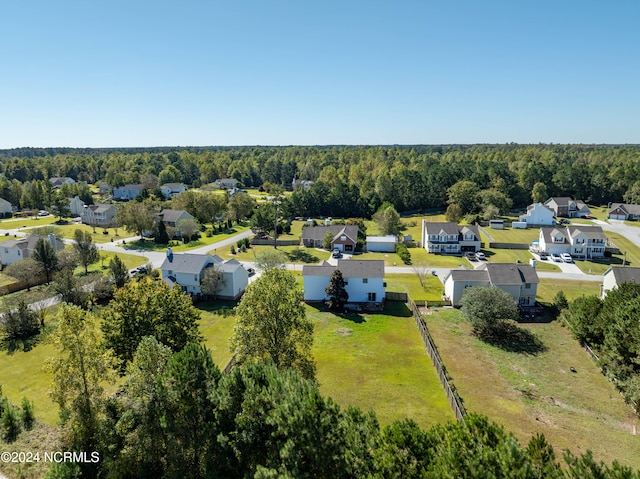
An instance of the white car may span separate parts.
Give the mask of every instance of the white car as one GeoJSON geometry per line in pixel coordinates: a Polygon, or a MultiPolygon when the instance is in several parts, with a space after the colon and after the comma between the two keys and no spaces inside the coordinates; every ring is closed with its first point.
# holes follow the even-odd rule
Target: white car
{"type": "Polygon", "coordinates": [[[561,262],[562,260],[561,256],[559,254],[555,253],[551,253],[550,258],[555,262],[561,262]]]}
{"type": "Polygon", "coordinates": [[[572,263],[572,258],[570,254],[568,253],[563,253],[560,255],[563,262],[568,263],[572,263]]]}
{"type": "Polygon", "coordinates": [[[479,260],[486,260],[486,257],[484,253],[482,252],[477,252],[476,254],[476,258],[479,260]]]}

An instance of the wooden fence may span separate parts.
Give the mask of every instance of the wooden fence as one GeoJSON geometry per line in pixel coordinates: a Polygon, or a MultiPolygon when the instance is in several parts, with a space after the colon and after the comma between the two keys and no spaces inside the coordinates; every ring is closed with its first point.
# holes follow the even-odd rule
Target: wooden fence
{"type": "Polygon", "coordinates": [[[47,280],[46,276],[42,276],[34,279],[30,286],[25,282],[19,281],[12,283],[7,284],[0,287],[0,295],[4,295],[12,293],[26,289],[29,287],[38,286],[36,285],[44,284],[47,280]]]}
{"type": "Polygon", "coordinates": [[[517,243],[506,243],[490,242],[489,245],[490,248],[502,249],[521,250],[528,250],[530,246],[530,244],[517,243]]]}
{"type": "MultiPolygon", "coordinates": [[[[274,239],[254,239],[250,241],[252,245],[259,245],[274,246],[274,239]]],[[[300,244],[300,240],[281,240],[277,239],[276,242],[277,246],[296,246],[300,244]]]]}

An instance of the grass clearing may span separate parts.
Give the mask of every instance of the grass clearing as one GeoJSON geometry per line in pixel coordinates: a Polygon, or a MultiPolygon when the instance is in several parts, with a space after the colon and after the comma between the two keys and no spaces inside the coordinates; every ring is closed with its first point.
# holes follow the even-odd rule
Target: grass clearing
{"type": "Polygon", "coordinates": [[[633,243],[621,234],[611,232],[607,232],[608,236],[608,239],[620,249],[620,258],[624,258],[626,266],[632,266],[636,267],[640,266],[640,249],[633,243]]]}
{"type": "Polygon", "coordinates": [[[538,285],[537,296],[537,300],[544,303],[552,303],[555,296],[559,291],[563,291],[568,300],[571,301],[582,296],[599,295],[600,291],[600,283],[597,281],[560,279],[540,278],[540,282],[538,285]]]}
{"type": "MultiPolygon", "coordinates": [[[[193,249],[223,241],[248,230],[249,226],[245,224],[237,225],[230,229],[227,229],[220,233],[216,233],[209,237],[202,233],[200,238],[185,244],[181,242],[173,241],[171,247],[174,252],[187,252],[193,249]]],[[[151,240],[147,239],[145,240],[139,240],[128,242],[124,247],[125,250],[129,249],[147,251],[165,251],[168,245],[158,244],[151,240]]]]}
{"type": "Polygon", "coordinates": [[[333,398],[342,406],[353,405],[366,410],[374,410],[383,426],[404,417],[412,418],[423,427],[452,420],[453,415],[432,363],[426,352],[413,317],[404,303],[389,303],[384,314],[356,314],[340,316],[307,305],[307,314],[315,323],[315,337],[313,353],[317,363],[317,378],[322,393],[333,398]]]}
{"type": "Polygon", "coordinates": [[[502,230],[498,229],[492,229],[488,227],[484,227],[485,231],[492,237],[494,242],[499,243],[506,243],[529,244],[534,240],[539,239],[539,229],[535,228],[520,229],[514,228],[506,228],[502,230]]]}
{"type": "MultiPolygon", "coordinates": [[[[39,479],[45,476],[51,464],[44,461],[44,452],[50,453],[60,449],[59,442],[59,430],[52,426],[41,422],[36,422],[33,428],[29,431],[23,430],[14,442],[8,443],[3,440],[0,435],[0,451],[13,452],[31,452],[40,454],[40,461],[26,462],[21,463],[3,462],[0,469],[11,478],[30,479],[39,479]]],[[[20,406],[19,403],[13,405],[20,406]]]]}
{"type": "Polygon", "coordinates": [[[511,352],[484,343],[471,334],[471,325],[461,320],[458,310],[444,309],[428,317],[427,322],[445,364],[468,411],[485,414],[492,420],[501,424],[525,443],[534,433],[543,433],[547,439],[558,451],[568,449],[577,454],[592,450],[596,459],[611,463],[614,459],[637,470],[640,466],[640,438],[631,434],[634,425],[639,425],[637,417],[589,356],[558,322],[519,324],[543,342],[547,350],[535,355],[511,352]],[[570,367],[576,368],[576,374],[570,371],[570,367]]]}
{"type": "Polygon", "coordinates": [[[231,358],[232,354],[229,348],[229,341],[232,335],[236,320],[236,316],[232,314],[221,314],[221,310],[229,310],[235,306],[237,302],[227,301],[218,301],[214,303],[200,303],[197,306],[201,313],[200,330],[205,339],[204,343],[210,351],[215,364],[222,370],[223,370],[231,358]]]}
{"type": "Polygon", "coordinates": [[[50,214],[49,216],[41,217],[12,218],[4,219],[0,220],[0,229],[6,230],[11,229],[17,229],[33,227],[46,226],[52,224],[58,219],[50,214]]]}
{"type": "Polygon", "coordinates": [[[387,284],[386,291],[399,292],[406,292],[415,301],[438,301],[442,299],[443,285],[438,277],[434,276],[427,272],[426,283],[426,288],[423,288],[416,274],[389,273],[385,274],[384,280],[387,284]]]}

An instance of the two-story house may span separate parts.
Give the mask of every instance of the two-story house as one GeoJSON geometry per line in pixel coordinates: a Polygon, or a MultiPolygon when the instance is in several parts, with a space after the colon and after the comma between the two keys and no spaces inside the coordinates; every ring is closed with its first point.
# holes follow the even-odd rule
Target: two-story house
{"type": "Polygon", "coordinates": [[[358,234],[358,225],[331,225],[327,226],[303,226],[301,239],[304,247],[323,248],[324,240],[328,232],[332,235],[331,246],[331,250],[336,248],[342,252],[350,253],[354,252],[357,244],[358,234]]]}
{"type": "Polygon", "coordinates": [[[115,218],[117,210],[116,206],[112,204],[97,204],[95,205],[86,205],[82,211],[81,216],[82,223],[92,226],[109,227],[113,227],[115,223],[115,218]]]}
{"type": "Polygon", "coordinates": [[[629,282],[640,283],[640,268],[636,267],[610,267],[605,272],[603,276],[603,283],[601,286],[601,292],[600,296],[602,300],[605,298],[609,292],[623,284],[629,282]]]}
{"type": "Polygon", "coordinates": [[[74,198],[69,198],[69,210],[72,216],[81,216],[84,210],[85,206],[85,202],[76,195],[74,198]]]}
{"type": "Polygon", "coordinates": [[[331,275],[336,269],[340,270],[345,281],[345,288],[349,296],[348,303],[357,303],[365,305],[369,308],[381,307],[385,297],[384,270],[384,260],[338,260],[337,265],[332,265],[327,262],[323,262],[319,265],[303,265],[304,295],[304,301],[325,301],[329,299],[325,290],[329,284],[331,275]]]}
{"type": "Polygon", "coordinates": [[[444,288],[445,296],[453,306],[459,306],[465,289],[471,287],[496,287],[511,294],[520,306],[534,306],[536,302],[537,289],[539,281],[536,271],[531,265],[499,263],[486,263],[482,268],[473,270],[459,269],[451,270],[444,280],[444,288]]]}
{"type": "Polygon", "coordinates": [[[527,207],[527,213],[519,216],[519,221],[522,222],[527,223],[527,228],[531,227],[548,226],[556,224],[554,211],[541,203],[535,203],[527,207]]]}
{"type": "Polygon", "coordinates": [[[572,257],[585,259],[600,258],[604,257],[607,241],[606,236],[600,226],[570,225],[565,228],[561,227],[544,227],[540,228],[538,248],[540,252],[551,254],[556,254],[569,253],[572,257]]]}
{"type": "Polygon", "coordinates": [[[129,184],[122,186],[113,188],[113,199],[120,201],[128,201],[133,199],[141,193],[144,189],[142,184],[129,184]]]}
{"type": "Polygon", "coordinates": [[[206,254],[174,253],[169,247],[164,261],[161,266],[162,278],[171,286],[177,285],[184,291],[193,295],[202,295],[201,283],[207,268],[217,267],[222,273],[223,283],[215,295],[219,299],[226,299],[235,300],[243,294],[248,284],[248,272],[236,259],[223,260],[218,256],[206,254]]]}
{"type": "Polygon", "coordinates": [[[0,198],[0,215],[3,217],[8,217],[12,215],[13,211],[13,205],[8,201],[2,198],[0,198]]]}
{"type": "Polygon", "coordinates": [[[477,225],[463,226],[458,225],[452,222],[427,222],[424,218],[422,221],[422,244],[428,253],[451,254],[459,254],[470,251],[475,252],[480,250],[481,246],[481,239],[477,225]]]}
{"type": "Polygon", "coordinates": [[[586,217],[590,215],[590,210],[586,204],[581,200],[575,200],[570,197],[552,197],[543,204],[553,211],[556,217],[586,217]]]}
{"type": "MultiPolygon", "coordinates": [[[[0,262],[3,267],[8,266],[21,260],[31,257],[36,243],[41,237],[36,235],[32,235],[24,238],[12,239],[0,243],[0,262]]],[[[64,249],[64,243],[53,234],[49,234],[45,239],[52,245],[55,251],[59,251],[64,249]]]]}
{"type": "Polygon", "coordinates": [[[640,219],[640,205],[634,204],[616,203],[612,203],[608,214],[608,218],[612,219],[623,220],[636,220],[640,219]]]}
{"type": "Polygon", "coordinates": [[[187,189],[185,183],[166,183],[161,186],[160,189],[165,198],[170,199],[186,191],[187,189]]]}

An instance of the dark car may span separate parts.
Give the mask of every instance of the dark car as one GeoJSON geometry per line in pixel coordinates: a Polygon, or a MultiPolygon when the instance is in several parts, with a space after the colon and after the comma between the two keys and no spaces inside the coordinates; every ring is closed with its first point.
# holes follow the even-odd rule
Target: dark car
{"type": "Polygon", "coordinates": [[[248,277],[249,276],[250,276],[254,275],[256,271],[255,270],[254,268],[247,268],[248,277]]]}
{"type": "Polygon", "coordinates": [[[470,261],[476,261],[477,259],[476,253],[474,252],[467,252],[466,254],[466,258],[470,261]]]}

